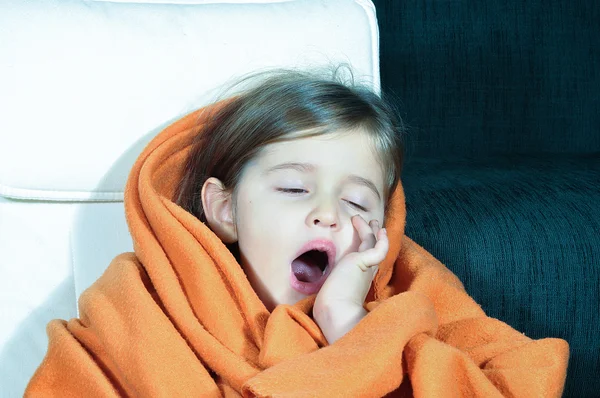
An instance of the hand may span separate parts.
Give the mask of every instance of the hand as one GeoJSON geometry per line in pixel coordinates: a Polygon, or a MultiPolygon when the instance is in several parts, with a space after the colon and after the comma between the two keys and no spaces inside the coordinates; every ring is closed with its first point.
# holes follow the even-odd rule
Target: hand
{"type": "Polygon", "coordinates": [[[378,268],[379,263],[386,257],[389,248],[389,244],[385,228],[381,229],[377,220],[371,220],[368,224],[360,215],[352,216],[352,223],[361,241],[357,252],[348,253],[336,264],[317,295],[313,309],[313,316],[330,344],[346,333],[367,313],[363,307],[365,299],[378,268]]]}

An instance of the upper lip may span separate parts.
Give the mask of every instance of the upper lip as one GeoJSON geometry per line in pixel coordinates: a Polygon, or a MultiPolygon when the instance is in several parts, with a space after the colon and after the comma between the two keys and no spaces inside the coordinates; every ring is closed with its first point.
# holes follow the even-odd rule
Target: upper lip
{"type": "Polygon", "coordinates": [[[294,259],[305,253],[309,251],[314,250],[322,251],[327,253],[328,261],[328,268],[330,268],[335,264],[336,252],[336,248],[332,241],[325,239],[315,239],[310,241],[303,245],[294,258],[294,259]]]}

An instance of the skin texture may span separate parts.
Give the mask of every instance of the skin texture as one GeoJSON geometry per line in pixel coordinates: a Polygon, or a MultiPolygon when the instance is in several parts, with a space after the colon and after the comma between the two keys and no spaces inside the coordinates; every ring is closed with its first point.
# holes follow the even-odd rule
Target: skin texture
{"type": "Polygon", "coordinates": [[[269,310],[280,304],[293,304],[307,296],[292,289],[289,281],[292,262],[300,248],[306,243],[315,239],[329,239],[336,247],[335,265],[317,295],[312,314],[330,343],[341,337],[357,323],[366,313],[362,306],[380,262],[384,259],[388,249],[387,234],[380,227],[384,221],[384,174],[367,132],[357,130],[332,133],[320,136],[299,138],[266,146],[257,157],[244,168],[235,200],[218,179],[212,177],[207,180],[202,189],[203,204],[209,226],[226,243],[239,242],[242,266],[255,291],[269,310]],[[352,176],[357,176],[372,183],[373,190],[352,176]]]}

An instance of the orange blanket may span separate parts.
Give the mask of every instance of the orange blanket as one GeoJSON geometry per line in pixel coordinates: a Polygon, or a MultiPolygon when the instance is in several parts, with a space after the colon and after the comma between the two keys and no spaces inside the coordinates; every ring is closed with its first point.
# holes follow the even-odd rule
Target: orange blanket
{"type": "Polygon", "coordinates": [[[80,296],[80,319],[54,320],[48,325],[49,343],[48,353],[28,386],[25,396],[127,396],[150,397],[236,396],[253,397],[289,396],[300,397],[377,397],[386,396],[451,397],[558,397],[562,393],[568,358],[568,343],[559,339],[533,340],[495,319],[489,318],[465,291],[460,281],[443,265],[404,234],[405,213],[404,196],[401,186],[394,193],[390,215],[386,222],[391,248],[379,270],[364,307],[370,312],[347,334],[330,346],[310,315],[314,296],[293,305],[280,305],[270,314],[256,296],[237,261],[210,229],[171,200],[192,138],[201,128],[202,113],[198,110],[168,127],[148,145],[132,169],[126,189],[125,207],[135,252],[117,256],[102,277],[80,296]]]}

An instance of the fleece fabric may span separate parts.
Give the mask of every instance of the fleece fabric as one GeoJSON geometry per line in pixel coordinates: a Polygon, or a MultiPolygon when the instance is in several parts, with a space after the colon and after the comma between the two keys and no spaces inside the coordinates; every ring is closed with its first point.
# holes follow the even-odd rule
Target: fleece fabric
{"type": "Polygon", "coordinates": [[[216,235],[203,223],[172,201],[194,136],[201,133],[208,107],[190,114],[165,129],[145,148],[131,171],[125,194],[126,215],[135,251],[117,256],[100,279],[82,294],[79,300],[80,319],[54,320],[48,325],[49,345],[47,355],[29,383],[25,396],[152,397],[194,396],[221,397],[411,397],[561,397],[570,350],[566,341],[552,338],[533,340],[500,321],[489,317],[465,291],[459,279],[429,253],[404,234],[406,213],[404,193],[401,185],[394,191],[386,225],[390,242],[389,254],[380,266],[364,306],[369,312],[349,333],[330,345],[311,316],[314,295],[292,305],[279,305],[270,313],[254,292],[237,260],[216,235]]]}

